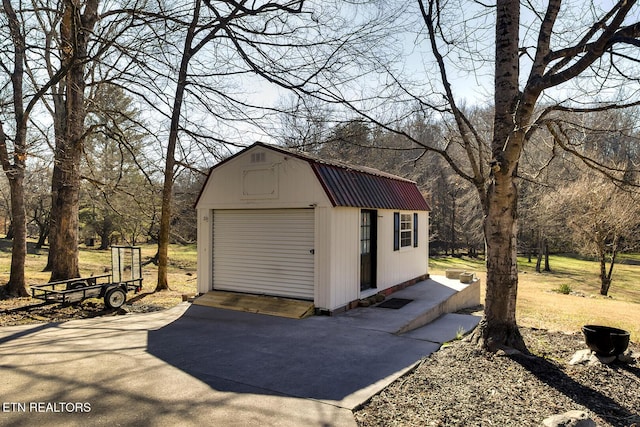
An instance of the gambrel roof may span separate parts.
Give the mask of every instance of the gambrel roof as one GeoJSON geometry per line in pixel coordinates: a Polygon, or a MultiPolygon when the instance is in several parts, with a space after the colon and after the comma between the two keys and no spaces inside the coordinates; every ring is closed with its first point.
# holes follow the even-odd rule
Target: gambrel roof
{"type": "Polygon", "coordinates": [[[259,147],[295,157],[308,162],[333,206],[356,207],[378,209],[390,209],[420,211],[429,211],[430,208],[418,188],[415,182],[404,178],[368,167],[356,166],[337,161],[320,159],[308,153],[284,147],[257,142],[228,158],[211,168],[210,173],[230,160],[255,147],[259,147]]]}

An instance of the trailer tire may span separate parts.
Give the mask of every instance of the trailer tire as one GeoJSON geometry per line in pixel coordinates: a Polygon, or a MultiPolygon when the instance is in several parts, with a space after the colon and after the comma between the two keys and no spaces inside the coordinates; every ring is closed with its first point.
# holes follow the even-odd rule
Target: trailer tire
{"type": "Polygon", "coordinates": [[[105,305],[109,308],[119,308],[125,303],[126,299],[126,294],[120,287],[116,287],[107,291],[104,299],[105,305]]]}

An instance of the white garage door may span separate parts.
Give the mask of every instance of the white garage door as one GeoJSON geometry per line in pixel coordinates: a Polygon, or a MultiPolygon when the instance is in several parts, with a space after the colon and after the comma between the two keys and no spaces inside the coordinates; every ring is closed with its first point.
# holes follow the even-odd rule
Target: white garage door
{"type": "Polygon", "coordinates": [[[224,290],[314,300],[314,209],[270,209],[268,210],[214,210],[213,250],[213,289],[224,290]]]}

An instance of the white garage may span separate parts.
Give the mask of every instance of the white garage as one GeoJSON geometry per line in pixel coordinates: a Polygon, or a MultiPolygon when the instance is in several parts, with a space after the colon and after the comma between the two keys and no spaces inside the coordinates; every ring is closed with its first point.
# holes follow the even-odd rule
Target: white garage
{"type": "Polygon", "coordinates": [[[212,168],[196,203],[198,215],[198,292],[202,294],[215,290],[283,297],[313,301],[317,311],[328,312],[347,308],[360,299],[423,279],[428,276],[428,205],[414,182],[377,170],[318,159],[308,154],[277,146],[256,143],[225,160],[212,168]]]}

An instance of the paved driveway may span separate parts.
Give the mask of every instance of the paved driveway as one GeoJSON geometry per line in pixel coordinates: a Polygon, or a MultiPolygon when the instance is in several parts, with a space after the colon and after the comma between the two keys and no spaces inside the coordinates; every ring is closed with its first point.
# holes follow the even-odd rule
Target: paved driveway
{"type": "Polygon", "coordinates": [[[436,350],[440,345],[427,341],[359,327],[326,316],[295,320],[183,304],[163,312],[73,321],[64,323],[0,328],[0,425],[22,426],[43,425],[85,426],[90,425],[203,426],[355,426],[351,411],[422,357],[436,350]]]}

